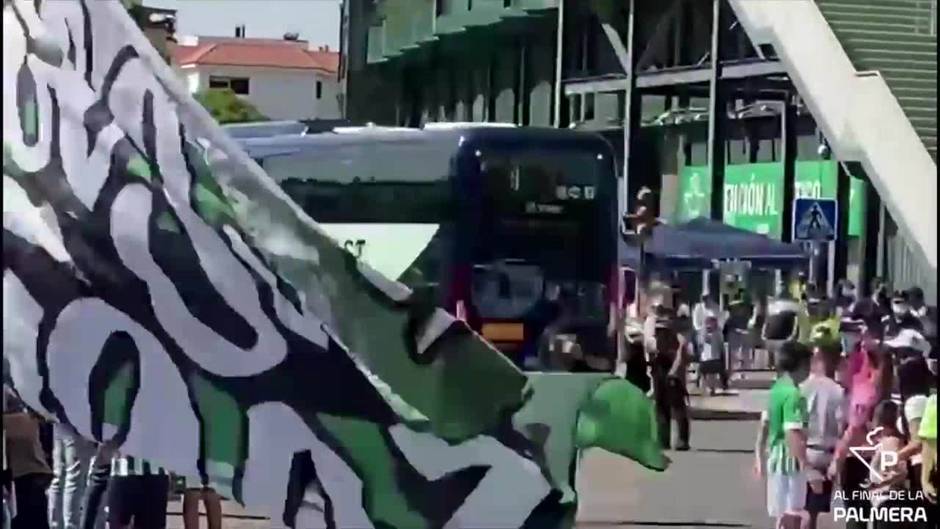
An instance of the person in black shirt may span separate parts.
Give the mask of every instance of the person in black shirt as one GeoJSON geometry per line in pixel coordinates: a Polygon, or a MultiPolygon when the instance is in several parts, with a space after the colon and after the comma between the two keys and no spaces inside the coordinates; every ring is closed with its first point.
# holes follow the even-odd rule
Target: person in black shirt
{"type": "Polygon", "coordinates": [[[882,317],[882,324],[885,336],[890,338],[898,335],[904,329],[908,329],[923,333],[924,329],[923,323],[911,310],[906,293],[902,292],[896,292],[891,299],[891,314],[882,317]]]}
{"type": "Polygon", "coordinates": [[[751,342],[748,329],[749,323],[753,315],[753,307],[745,294],[744,290],[739,290],[729,304],[729,316],[725,324],[725,334],[728,346],[728,350],[730,371],[751,367],[752,359],[751,342]]]}
{"type": "Polygon", "coordinates": [[[652,381],[660,442],[664,449],[671,448],[671,421],[676,420],[678,431],[678,439],[675,449],[679,451],[689,450],[690,424],[688,409],[686,382],[687,342],[676,330],[672,311],[661,306],[657,306],[653,336],[647,336],[647,348],[651,364],[652,381]]]}
{"type": "Polygon", "coordinates": [[[651,387],[650,378],[648,372],[648,363],[644,346],[643,333],[642,329],[634,326],[628,326],[624,334],[625,341],[624,346],[625,379],[635,385],[645,393],[648,393],[651,387]]]}
{"type": "Polygon", "coordinates": [[[871,292],[870,301],[871,301],[874,314],[881,318],[887,315],[890,315],[890,297],[888,293],[888,285],[880,278],[873,278],[871,286],[871,292]]]}

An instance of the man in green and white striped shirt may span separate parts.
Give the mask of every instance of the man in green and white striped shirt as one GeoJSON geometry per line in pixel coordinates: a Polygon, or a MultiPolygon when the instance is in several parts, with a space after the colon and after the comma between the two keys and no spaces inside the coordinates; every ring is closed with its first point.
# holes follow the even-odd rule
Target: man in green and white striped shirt
{"type": "Polygon", "coordinates": [[[165,529],[168,497],[170,483],[169,474],[166,470],[143,459],[126,455],[119,455],[112,460],[111,479],[108,491],[108,520],[110,529],[125,529],[131,527],[135,529],[165,529]]]}
{"type": "Polygon", "coordinates": [[[770,390],[768,408],[762,418],[756,453],[758,467],[761,473],[766,468],[767,486],[767,507],[769,515],[777,520],[776,528],[800,527],[801,518],[808,516],[805,510],[807,483],[805,470],[809,468],[806,459],[806,432],[808,417],[806,400],[799,388],[799,384],[808,376],[811,352],[805,345],[792,341],[783,344],[778,352],[777,363],[780,375],[770,390]],[[763,462],[766,455],[766,467],[763,462]]]}

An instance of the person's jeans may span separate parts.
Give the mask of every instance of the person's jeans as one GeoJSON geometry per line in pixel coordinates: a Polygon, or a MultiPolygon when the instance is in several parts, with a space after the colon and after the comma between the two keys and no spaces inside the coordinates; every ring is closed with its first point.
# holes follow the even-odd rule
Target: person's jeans
{"type": "Polygon", "coordinates": [[[53,475],[48,494],[49,499],[48,512],[50,527],[54,529],[79,529],[81,504],[85,488],[90,460],[94,453],[94,445],[83,439],[63,425],[57,424],[54,427],[54,435],[52,456],[53,460],[53,475]]]}
{"type": "Polygon", "coordinates": [[[731,329],[728,333],[728,349],[730,360],[728,363],[732,372],[740,369],[751,368],[752,360],[751,338],[749,332],[745,329],[731,329]]]}
{"type": "Polygon", "coordinates": [[[11,529],[48,529],[48,506],[46,493],[51,477],[43,473],[32,473],[14,479],[14,483],[16,507],[16,515],[12,520],[11,529]]]}
{"type": "Polygon", "coordinates": [[[91,469],[89,473],[87,486],[82,505],[82,514],[81,529],[104,529],[106,518],[104,514],[104,500],[108,488],[110,476],[112,452],[104,448],[100,448],[92,461],[91,469]]]}
{"type": "Polygon", "coordinates": [[[671,421],[676,420],[678,432],[677,447],[687,448],[690,440],[690,423],[685,382],[682,377],[668,377],[668,368],[654,364],[653,371],[653,380],[654,402],[660,443],[663,449],[671,448],[671,421]]]}

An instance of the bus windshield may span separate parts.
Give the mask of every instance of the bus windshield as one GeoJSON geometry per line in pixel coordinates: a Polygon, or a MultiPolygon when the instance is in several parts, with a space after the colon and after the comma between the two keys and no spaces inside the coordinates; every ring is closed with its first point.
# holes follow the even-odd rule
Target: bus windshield
{"type": "Polygon", "coordinates": [[[426,293],[518,361],[542,345],[545,332],[576,335],[583,350],[609,358],[617,350],[609,329],[617,289],[616,244],[616,178],[608,145],[565,131],[552,132],[519,130],[465,137],[440,131],[376,135],[313,136],[251,143],[249,151],[267,172],[338,244],[387,277],[426,293]]]}
{"type": "Polygon", "coordinates": [[[609,265],[605,260],[605,240],[611,236],[607,227],[610,211],[605,205],[610,191],[600,185],[600,164],[596,152],[557,152],[533,152],[486,156],[481,160],[480,171],[483,187],[479,234],[473,257],[476,270],[486,270],[491,273],[474,273],[474,291],[488,291],[477,283],[502,283],[502,296],[490,298],[485,304],[475,299],[480,315],[486,318],[519,318],[556,290],[568,292],[566,299],[579,306],[570,308],[581,317],[590,318],[605,317],[605,291],[609,265]],[[538,290],[530,284],[530,277],[538,277],[545,286],[538,290]],[[506,271],[525,269],[527,273],[510,274],[506,271]]]}

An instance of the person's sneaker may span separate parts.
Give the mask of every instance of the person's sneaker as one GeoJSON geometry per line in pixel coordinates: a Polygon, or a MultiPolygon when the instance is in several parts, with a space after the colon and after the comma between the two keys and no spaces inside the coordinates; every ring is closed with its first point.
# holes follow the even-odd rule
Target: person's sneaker
{"type": "Polygon", "coordinates": [[[690,449],[690,445],[687,443],[680,443],[675,447],[675,451],[682,451],[682,452],[691,450],[690,449]]]}

